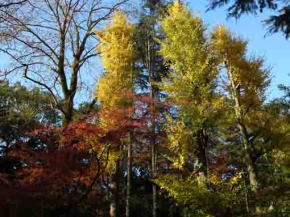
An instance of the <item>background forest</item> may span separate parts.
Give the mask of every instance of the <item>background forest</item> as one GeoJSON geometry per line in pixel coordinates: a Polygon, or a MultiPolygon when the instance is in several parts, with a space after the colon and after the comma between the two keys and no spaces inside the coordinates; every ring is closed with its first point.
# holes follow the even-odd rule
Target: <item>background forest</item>
{"type": "MultiPolygon", "coordinates": [[[[290,217],[290,86],[279,85],[284,97],[269,99],[267,94],[272,78],[271,69],[262,57],[250,55],[247,48],[248,41],[233,33],[223,24],[210,30],[200,17],[192,12],[184,1],[145,0],[141,2],[86,0],[0,0],[0,59],[10,64],[0,70],[0,217],[7,217],[208,217],[290,217]],[[102,73],[91,91],[89,72],[101,69],[102,73]]],[[[266,20],[269,33],[281,32],[287,41],[290,30],[290,15],[287,1],[263,0],[232,1],[222,0],[209,0],[209,10],[228,5],[227,15],[238,18],[245,13],[263,13],[263,9],[272,10],[278,13],[266,20]]]]}

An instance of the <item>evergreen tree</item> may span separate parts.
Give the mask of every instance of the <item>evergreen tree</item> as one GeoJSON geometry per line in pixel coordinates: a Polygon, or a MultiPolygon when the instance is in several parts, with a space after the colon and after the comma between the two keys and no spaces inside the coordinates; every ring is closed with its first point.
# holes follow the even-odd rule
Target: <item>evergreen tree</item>
{"type": "MultiPolygon", "coordinates": [[[[159,31],[157,22],[165,7],[165,3],[162,1],[146,0],[144,3],[136,30],[135,38],[136,42],[135,50],[136,54],[135,67],[140,72],[137,78],[137,84],[143,95],[147,95],[152,99],[147,111],[151,111],[150,123],[151,127],[150,132],[151,136],[148,142],[151,149],[151,178],[156,177],[158,168],[158,150],[160,142],[158,135],[161,130],[160,123],[157,123],[158,116],[162,116],[165,109],[161,106],[155,105],[162,101],[163,95],[160,90],[160,89],[156,84],[162,81],[162,77],[166,76],[168,69],[165,65],[162,56],[158,52],[160,49],[160,45],[153,39],[157,38],[161,39],[164,35],[159,31]]],[[[158,216],[158,207],[157,188],[156,184],[152,182],[152,216],[154,217],[158,216]]]]}

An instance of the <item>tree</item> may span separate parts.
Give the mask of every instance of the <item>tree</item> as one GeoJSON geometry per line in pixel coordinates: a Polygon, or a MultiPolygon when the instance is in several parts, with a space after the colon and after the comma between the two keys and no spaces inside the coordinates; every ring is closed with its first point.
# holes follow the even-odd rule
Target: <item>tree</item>
{"type": "MultiPolygon", "coordinates": [[[[97,48],[102,54],[102,62],[106,72],[99,82],[96,92],[96,96],[101,103],[100,120],[100,124],[105,127],[108,128],[125,127],[132,122],[133,114],[133,98],[134,77],[132,69],[133,59],[133,27],[127,20],[126,16],[119,11],[114,16],[111,23],[101,32],[96,33],[100,39],[100,43],[97,48]],[[117,117],[117,120],[112,117],[117,117]],[[120,115],[119,117],[115,115],[120,115]]],[[[111,186],[112,195],[111,198],[110,217],[117,217],[118,195],[118,184],[119,162],[121,159],[122,143],[127,143],[127,190],[126,213],[126,217],[130,216],[131,190],[132,152],[132,135],[129,131],[128,135],[125,131],[125,136],[127,137],[127,141],[123,137],[111,153],[111,158],[113,166],[111,186]]]]}
{"type": "Polygon", "coordinates": [[[79,205],[92,190],[89,186],[96,182],[105,167],[107,146],[99,146],[102,134],[100,129],[91,124],[78,124],[74,125],[69,128],[58,128],[60,120],[60,114],[52,107],[53,101],[51,95],[37,88],[29,89],[17,83],[10,85],[5,81],[0,81],[0,105],[1,109],[0,126],[0,162],[1,166],[0,175],[1,201],[0,199],[1,215],[8,216],[37,216],[60,211],[63,212],[71,212],[71,208],[68,204],[74,203],[74,209],[78,209],[79,205]],[[71,195],[77,196],[72,200],[71,195]],[[82,163],[85,160],[90,163],[82,163]]]}
{"type": "Polygon", "coordinates": [[[14,1],[8,0],[4,0],[4,2],[0,4],[0,8],[6,8],[17,5],[21,5],[27,2],[29,0],[22,0],[14,1]]]}
{"type": "Polygon", "coordinates": [[[255,14],[264,12],[264,10],[268,9],[276,11],[278,10],[278,14],[269,17],[265,22],[268,26],[268,31],[271,33],[275,33],[280,31],[284,34],[287,39],[290,34],[290,26],[289,22],[290,16],[290,9],[287,1],[267,0],[246,0],[248,1],[240,0],[229,1],[227,0],[209,0],[209,8],[210,10],[227,5],[231,2],[233,2],[227,9],[229,17],[239,18],[241,15],[250,13],[255,14]]]}
{"type": "Polygon", "coordinates": [[[15,71],[20,71],[33,82],[39,84],[41,88],[30,88],[0,80],[0,216],[44,217],[139,216],[198,217],[289,216],[290,150],[289,87],[283,86],[285,97],[271,101],[267,100],[266,93],[270,83],[270,70],[265,67],[263,59],[249,56],[247,52],[247,42],[234,35],[223,26],[219,26],[209,34],[201,18],[193,15],[185,5],[177,1],[165,7],[162,1],[147,0],[135,26],[123,12],[118,10],[112,13],[118,5],[106,7],[97,0],[30,0],[25,3],[0,7],[2,43],[1,49],[19,64],[6,72],[8,77],[15,71]],[[67,104],[64,81],[72,104],[80,87],[80,73],[84,73],[85,62],[99,54],[104,70],[97,84],[94,98],[71,108],[71,120],[64,115],[67,104]],[[110,20],[102,29],[97,28],[113,13],[110,20]],[[75,74],[77,79],[76,93],[72,85],[75,74]],[[98,26],[87,33],[93,21],[98,26]],[[46,77],[42,76],[54,74],[56,80],[46,77]],[[61,124],[61,114],[66,120],[61,124]],[[79,68],[76,75],[74,66],[79,68]],[[50,22],[53,17],[56,23],[50,22]]]}
{"type": "MultiPolygon", "coordinates": [[[[269,84],[269,70],[265,69],[263,59],[259,58],[252,58],[250,59],[246,57],[246,48],[247,42],[240,39],[234,36],[226,30],[224,26],[217,27],[212,35],[212,44],[219,58],[220,64],[223,65],[227,73],[226,90],[229,96],[231,110],[233,111],[235,126],[237,130],[237,134],[238,144],[242,145],[244,158],[243,163],[246,169],[248,181],[253,198],[250,205],[250,211],[253,215],[262,216],[276,208],[271,203],[272,199],[266,198],[262,204],[261,196],[271,181],[263,179],[271,170],[271,166],[275,160],[272,154],[276,151],[281,151],[281,147],[287,140],[287,129],[283,127],[283,121],[277,114],[273,116],[273,112],[265,103],[265,93],[269,84]],[[264,164],[264,168],[262,170],[260,164],[264,164]]],[[[272,171],[272,177],[280,175],[272,171]]]]}
{"type": "Polygon", "coordinates": [[[247,213],[260,216],[268,214],[279,213],[279,206],[283,207],[284,196],[277,196],[281,190],[272,189],[273,182],[277,188],[284,186],[284,181],[278,181],[283,173],[278,162],[279,157],[275,153],[286,153],[282,147],[287,143],[289,133],[283,119],[270,106],[265,103],[265,92],[269,84],[269,71],[263,68],[263,60],[258,58],[247,59],[246,54],[246,42],[233,36],[222,27],[217,28],[213,33],[210,42],[205,38],[203,25],[201,20],[192,16],[182,5],[176,2],[168,10],[168,14],[160,21],[166,38],[160,41],[161,45],[161,52],[171,69],[168,77],[160,86],[168,95],[169,99],[173,106],[172,111],[173,117],[168,119],[166,126],[168,140],[166,157],[173,162],[167,174],[159,176],[155,181],[172,196],[184,207],[184,215],[193,216],[241,216],[247,213]],[[265,174],[272,174],[271,178],[260,178],[269,176],[265,174]],[[273,196],[268,195],[271,190],[273,196]],[[242,149],[242,158],[239,153],[242,149]],[[251,193],[248,193],[248,184],[251,193]],[[233,201],[234,205],[228,202],[233,201]]]}
{"type": "Polygon", "coordinates": [[[167,62],[172,68],[168,77],[161,86],[168,95],[169,100],[177,107],[174,113],[175,118],[169,121],[168,128],[169,144],[181,151],[176,162],[182,169],[190,160],[192,164],[191,154],[197,156],[200,175],[206,178],[208,169],[208,150],[210,129],[213,123],[214,117],[220,101],[219,97],[214,91],[217,72],[216,62],[214,57],[209,48],[204,35],[205,30],[201,19],[197,17],[192,17],[191,13],[180,3],[176,2],[168,9],[168,15],[160,22],[165,35],[165,40],[161,42],[161,53],[167,62]]]}
{"type": "Polygon", "coordinates": [[[227,161],[222,163],[220,172],[213,165],[215,160],[213,156],[214,151],[218,156],[214,141],[218,135],[216,130],[218,121],[222,108],[222,103],[223,99],[216,89],[216,81],[218,73],[218,65],[214,54],[205,36],[205,29],[202,20],[198,17],[193,17],[189,10],[183,5],[176,1],[169,7],[167,15],[161,21],[161,26],[165,36],[164,40],[160,40],[161,46],[160,52],[163,56],[170,69],[168,76],[160,85],[161,89],[168,94],[168,99],[172,105],[171,112],[173,116],[167,119],[166,130],[168,139],[167,144],[167,153],[164,155],[172,162],[171,168],[166,175],[157,177],[156,182],[178,201],[179,204],[184,207],[184,216],[221,216],[225,216],[229,215],[229,206],[225,205],[227,197],[233,199],[233,195],[227,194],[227,189],[231,188],[231,182],[227,180],[223,182],[221,177],[223,173],[227,171],[227,161]],[[207,203],[205,198],[209,198],[210,203],[207,203]]]}
{"type": "Polygon", "coordinates": [[[23,86],[18,83],[11,85],[5,81],[0,81],[0,141],[1,153],[5,155],[6,152],[13,148],[17,141],[23,137],[32,130],[38,127],[42,124],[46,124],[57,125],[60,120],[59,114],[52,105],[53,101],[48,93],[40,91],[40,89],[35,88],[30,90],[23,86]]]}
{"type": "MultiPolygon", "coordinates": [[[[164,35],[158,29],[157,22],[165,8],[165,3],[162,1],[149,1],[144,2],[143,8],[139,23],[138,23],[135,36],[136,44],[136,54],[135,67],[139,73],[137,79],[136,77],[138,87],[141,89],[144,95],[149,95],[151,104],[148,110],[151,115],[151,135],[149,141],[151,148],[151,175],[153,179],[157,176],[158,152],[158,145],[160,142],[157,136],[160,134],[161,128],[160,123],[157,123],[158,118],[165,110],[163,106],[157,106],[163,98],[161,91],[156,83],[161,82],[163,76],[165,78],[168,72],[168,68],[164,63],[163,57],[158,53],[160,49],[160,44],[154,39],[157,38],[161,39],[164,35]]],[[[152,181],[152,216],[154,217],[158,216],[157,211],[158,204],[157,195],[157,185],[152,181]]]]}
{"type": "Polygon", "coordinates": [[[10,216],[74,216],[79,215],[83,207],[89,210],[93,210],[94,215],[97,207],[88,207],[88,198],[91,194],[95,199],[101,193],[100,188],[93,187],[104,173],[107,163],[109,148],[100,141],[104,141],[102,130],[94,125],[85,123],[73,124],[65,128],[60,128],[48,127],[40,128],[31,133],[26,134],[26,139],[20,138],[16,141],[16,145],[6,155],[0,157],[1,168],[0,172],[1,192],[1,215],[10,216]],[[82,206],[84,201],[86,201],[86,206],[82,206]]]}
{"type": "Polygon", "coordinates": [[[56,106],[63,114],[63,123],[68,125],[72,120],[75,95],[80,89],[80,76],[84,71],[84,65],[92,58],[98,56],[95,47],[97,41],[94,36],[94,30],[116,10],[121,5],[126,1],[121,1],[109,6],[107,4],[94,0],[87,1],[83,0],[43,0],[39,1],[33,0],[29,4],[25,4],[19,9],[10,11],[0,8],[1,28],[0,38],[6,38],[1,43],[1,52],[7,55],[13,62],[12,67],[4,73],[8,74],[15,71],[22,72],[24,77],[33,83],[47,90],[53,98],[56,106]]]}

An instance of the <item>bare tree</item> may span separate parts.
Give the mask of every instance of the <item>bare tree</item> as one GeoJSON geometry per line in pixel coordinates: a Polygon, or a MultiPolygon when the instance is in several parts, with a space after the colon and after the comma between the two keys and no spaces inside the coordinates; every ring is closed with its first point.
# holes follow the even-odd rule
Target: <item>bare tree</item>
{"type": "Polygon", "coordinates": [[[17,5],[21,5],[28,1],[29,0],[20,0],[16,1],[10,0],[1,0],[4,1],[0,3],[0,8],[6,8],[17,5]]]}
{"type": "Polygon", "coordinates": [[[97,42],[93,32],[105,21],[109,18],[114,11],[128,0],[121,0],[115,3],[109,2],[103,2],[100,0],[28,0],[25,4],[15,10],[5,10],[0,7],[0,38],[4,38],[7,40],[2,40],[0,50],[7,55],[13,60],[13,67],[4,73],[21,72],[26,79],[46,89],[54,99],[56,107],[61,111],[64,117],[64,124],[71,123],[73,116],[73,110],[75,95],[79,88],[79,80],[81,73],[85,71],[83,66],[92,58],[98,55],[95,49],[97,42]]]}

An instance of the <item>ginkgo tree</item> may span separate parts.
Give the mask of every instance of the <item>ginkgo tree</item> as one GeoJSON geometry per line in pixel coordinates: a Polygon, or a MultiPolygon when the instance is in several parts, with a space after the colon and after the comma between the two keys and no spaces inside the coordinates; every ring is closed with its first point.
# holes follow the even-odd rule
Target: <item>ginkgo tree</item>
{"type": "Polygon", "coordinates": [[[215,29],[209,38],[205,38],[205,29],[199,17],[193,17],[189,10],[179,2],[175,2],[168,8],[167,15],[159,22],[166,37],[163,41],[158,40],[161,45],[161,53],[171,69],[168,78],[163,80],[160,86],[167,95],[173,106],[172,113],[173,117],[168,118],[166,129],[168,137],[167,147],[169,151],[164,155],[173,162],[172,166],[182,171],[181,177],[177,172],[160,177],[155,181],[164,188],[182,204],[191,207],[185,215],[200,216],[216,216],[239,215],[244,212],[250,215],[263,215],[274,212],[277,198],[266,197],[262,200],[257,199],[265,195],[265,189],[270,188],[269,182],[274,182],[277,178],[260,180],[260,177],[272,172],[275,176],[281,172],[273,162],[275,153],[287,143],[287,132],[280,117],[273,120],[273,112],[265,102],[267,89],[270,83],[269,70],[265,68],[263,58],[248,58],[246,48],[247,42],[233,35],[222,26],[215,29]],[[216,208],[213,204],[219,204],[218,214],[216,208]],[[236,208],[228,202],[234,201],[236,208]],[[210,203],[205,202],[211,197],[210,203]],[[185,175],[190,171],[189,176],[185,175]],[[240,159],[235,158],[240,155],[240,159]],[[239,199],[238,195],[243,195],[239,199]],[[248,183],[250,192],[247,188],[248,183]]]}
{"type": "MultiPolygon", "coordinates": [[[[169,152],[165,155],[172,163],[172,167],[180,170],[181,174],[178,173],[167,175],[156,180],[159,185],[164,188],[182,204],[190,207],[186,212],[188,216],[208,216],[217,212],[215,207],[208,203],[205,197],[214,198],[211,203],[222,201],[221,197],[226,197],[212,192],[210,186],[216,185],[221,186],[222,180],[211,167],[214,160],[211,151],[215,145],[212,141],[217,132],[215,129],[220,118],[220,113],[223,106],[223,98],[216,87],[218,71],[218,66],[216,57],[211,48],[205,36],[206,30],[202,21],[199,17],[193,16],[189,10],[182,4],[176,1],[168,9],[168,14],[161,21],[161,27],[165,35],[165,40],[159,41],[162,47],[160,52],[171,69],[167,78],[160,84],[160,88],[168,95],[167,99],[173,104],[172,117],[168,117],[168,121],[166,128],[168,139],[167,147],[169,152]]],[[[227,209],[220,208],[218,217],[227,215],[227,209]]],[[[231,184],[226,183],[222,188],[229,189],[231,184]]]]}
{"type": "Polygon", "coordinates": [[[209,134],[216,114],[221,105],[222,99],[215,90],[215,84],[217,73],[216,61],[214,56],[211,52],[205,37],[205,28],[202,21],[199,17],[194,17],[185,6],[176,2],[168,8],[168,15],[161,20],[161,26],[165,35],[165,40],[161,42],[161,53],[171,68],[169,75],[160,86],[168,95],[168,99],[177,109],[173,112],[176,119],[169,118],[168,127],[169,145],[171,149],[180,149],[179,155],[175,157],[174,164],[180,168],[188,166],[197,160],[201,180],[205,179],[208,174],[208,158],[209,134]]]}
{"type": "Polygon", "coordinates": [[[245,56],[246,54],[246,42],[234,37],[222,26],[216,28],[213,34],[212,41],[214,47],[219,55],[220,59],[225,66],[228,78],[228,88],[230,96],[233,101],[233,108],[238,127],[241,135],[242,144],[243,144],[245,152],[245,163],[247,166],[247,170],[251,189],[254,193],[258,192],[259,184],[254,163],[251,157],[251,152],[253,140],[248,124],[253,121],[253,118],[258,119],[261,115],[257,108],[261,108],[263,102],[265,91],[269,83],[268,80],[268,75],[267,71],[262,69],[263,61],[258,59],[256,60],[247,60],[245,56]]]}
{"type": "Polygon", "coordinates": [[[136,24],[130,21],[125,12],[118,11],[111,16],[108,23],[100,31],[90,32],[99,42],[96,49],[104,70],[99,80],[95,91],[96,101],[79,105],[72,123],[61,126],[60,121],[67,119],[51,107],[51,95],[40,90],[26,88],[17,84],[0,83],[0,105],[1,109],[0,128],[0,216],[68,216],[153,217],[165,216],[172,217],[285,217],[289,216],[290,151],[289,146],[290,138],[289,87],[283,87],[287,95],[279,100],[269,101],[267,91],[270,85],[270,70],[266,67],[263,58],[251,57],[247,49],[247,42],[229,31],[222,25],[209,31],[199,16],[195,16],[186,5],[178,1],[168,4],[162,1],[149,0],[144,2],[141,18],[136,24]]]}
{"type": "MultiPolygon", "coordinates": [[[[207,60],[206,52],[206,45],[203,36],[203,31],[204,31],[201,20],[198,18],[193,18],[189,12],[182,5],[176,2],[167,10],[169,15],[162,19],[161,24],[163,30],[165,34],[165,41],[160,41],[161,45],[161,49],[160,53],[164,56],[166,62],[170,62],[172,69],[169,73],[168,77],[160,87],[168,94],[170,99],[177,105],[179,110],[177,115],[179,119],[177,123],[172,121],[171,126],[174,139],[182,138],[185,140],[189,137],[193,138],[193,135],[186,136],[186,132],[180,136],[174,135],[173,129],[182,128],[181,133],[186,130],[186,121],[189,127],[191,127],[194,115],[198,115],[196,110],[191,110],[191,108],[195,109],[193,100],[197,102],[199,97],[198,92],[202,92],[202,90],[197,90],[197,80],[201,83],[204,76],[203,71],[198,65],[207,60]],[[186,114],[192,113],[190,116],[186,114]]],[[[180,167],[184,166],[188,153],[184,153],[190,144],[185,144],[193,141],[173,141],[169,144],[178,146],[180,142],[183,143],[183,149],[178,159],[180,167]]],[[[178,134],[176,129],[175,133],[178,134]]]]}
{"type": "MultiPolygon", "coordinates": [[[[133,112],[133,98],[134,76],[132,68],[133,58],[134,57],[133,36],[134,26],[128,22],[126,15],[120,11],[118,11],[114,15],[110,24],[101,31],[96,33],[101,43],[96,47],[101,53],[101,58],[103,66],[106,72],[101,78],[96,89],[96,96],[101,103],[100,118],[100,125],[112,131],[131,124],[133,112]]],[[[132,154],[131,134],[125,131],[123,138],[116,144],[112,147],[112,151],[110,152],[111,174],[112,179],[111,184],[112,200],[111,198],[110,216],[114,217],[117,216],[118,198],[118,182],[121,177],[117,177],[120,172],[120,162],[122,159],[123,145],[127,145],[127,201],[126,210],[127,216],[129,216],[130,208],[130,190],[131,186],[132,154]]]]}
{"type": "Polygon", "coordinates": [[[276,113],[275,119],[270,108],[266,103],[266,91],[270,84],[269,71],[264,65],[264,60],[261,58],[247,58],[247,41],[243,40],[229,32],[224,26],[219,26],[213,31],[211,41],[214,51],[217,55],[219,63],[226,71],[225,87],[225,91],[229,98],[230,109],[234,117],[230,125],[236,127],[236,133],[240,150],[243,154],[242,162],[245,166],[250,190],[254,197],[249,205],[251,213],[260,216],[270,212],[274,209],[273,200],[258,200],[268,186],[269,180],[261,177],[267,177],[267,174],[278,175],[270,169],[273,165],[273,154],[281,149],[287,140],[287,130],[284,125],[281,116],[276,113]],[[264,167],[262,172],[260,164],[264,167]]]}

